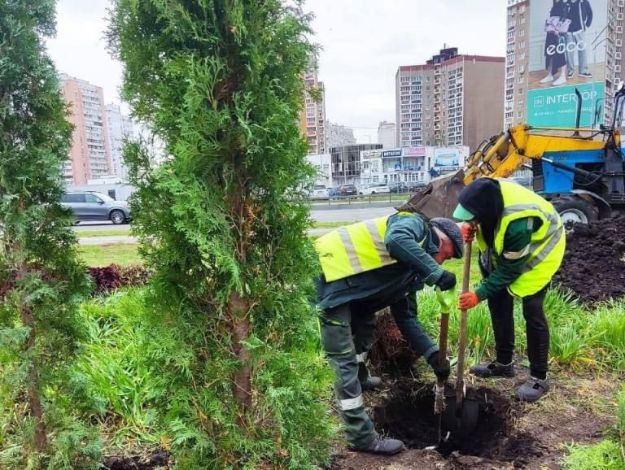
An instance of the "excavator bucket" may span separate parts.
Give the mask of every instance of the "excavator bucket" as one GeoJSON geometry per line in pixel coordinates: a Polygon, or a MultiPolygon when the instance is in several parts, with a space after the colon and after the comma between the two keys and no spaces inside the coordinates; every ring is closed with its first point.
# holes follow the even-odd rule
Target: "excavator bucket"
{"type": "Polygon", "coordinates": [[[434,179],[425,187],[413,195],[405,204],[398,208],[399,211],[404,210],[417,211],[429,218],[440,217],[444,217],[451,218],[453,212],[458,202],[458,196],[461,190],[465,187],[464,182],[464,171],[460,170],[455,173],[441,176],[434,179]]]}

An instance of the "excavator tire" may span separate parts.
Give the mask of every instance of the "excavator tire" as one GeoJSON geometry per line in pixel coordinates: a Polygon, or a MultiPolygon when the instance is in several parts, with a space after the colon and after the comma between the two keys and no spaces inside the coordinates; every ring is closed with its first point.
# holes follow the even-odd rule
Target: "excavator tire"
{"type": "Polygon", "coordinates": [[[562,198],[552,201],[552,203],[562,218],[565,227],[570,228],[573,224],[578,223],[586,224],[598,220],[599,210],[593,203],[580,198],[562,198]]]}

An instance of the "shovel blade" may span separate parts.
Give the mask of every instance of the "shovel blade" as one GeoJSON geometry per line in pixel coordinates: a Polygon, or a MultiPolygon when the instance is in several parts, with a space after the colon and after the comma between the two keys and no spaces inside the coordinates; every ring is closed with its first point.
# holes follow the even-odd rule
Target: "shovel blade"
{"type": "Polygon", "coordinates": [[[457,404],[455,397],[446,397],[446,406],[442,416],[443,427],[449,431],[453,437],[462,438],[466,437],[472,433],[478,425],[480,410],[480,404],[476,401],[465,397],[460,406],[457,404]]]}

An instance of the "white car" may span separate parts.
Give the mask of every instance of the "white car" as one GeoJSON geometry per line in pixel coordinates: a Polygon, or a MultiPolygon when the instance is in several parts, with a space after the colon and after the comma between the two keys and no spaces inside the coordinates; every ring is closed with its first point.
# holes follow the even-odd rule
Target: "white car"
{"type": "Polygon", "coordinates": [[[313,199],[328,199],[329,197],[328,189],[323,185],[315,185],[312,189],[310,193],[310,198],[313,199]]]}
{"type": "Polygon", "coordinates": [[[368,195],[386,193],[391,193],[389,186],[385,183],[373,183],[359,190],[359,195],[368,195]]]}

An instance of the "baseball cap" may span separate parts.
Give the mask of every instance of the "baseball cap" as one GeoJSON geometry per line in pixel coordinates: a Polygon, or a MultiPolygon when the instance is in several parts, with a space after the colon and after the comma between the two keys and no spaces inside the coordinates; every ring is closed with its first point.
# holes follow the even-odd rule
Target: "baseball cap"
{"type": "Polygon", "coordinates": [[[450,219],[437,217],[430,220],[430,223],[436,228],[437,228],[447,235],[452,242],[454,249],[454,258],[462,258],[463,254],[463,239],[461,234],[460,229],[457,223],[450,219]]]}
{"type": "Polygon", "coordinates": [[[454,218],[464,221],[468,221],[474,219],[475,217],[476,216],[469,211],[463,206],[459,203],[455,209],[453,215],[454,218]]]}

